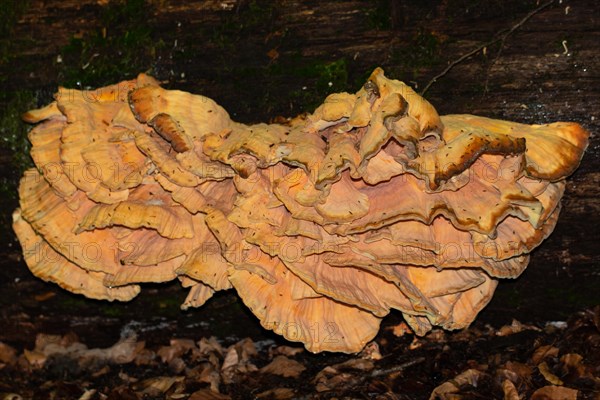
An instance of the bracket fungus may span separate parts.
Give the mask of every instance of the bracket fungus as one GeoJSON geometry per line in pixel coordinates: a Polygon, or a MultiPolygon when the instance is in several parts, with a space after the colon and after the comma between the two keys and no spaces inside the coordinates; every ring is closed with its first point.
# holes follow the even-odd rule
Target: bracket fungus
{"type": "Polygon", "coordinates": [[[551,233],[557,221],[566,177],[576,169],[588,142],[588,133],[574,122],[528,125],[468,115],[439,116],[433,106],[402,82],[386,78],[378,68],[357,93],[332,93],[313,114],[282,124],[246,125],[234,122],[223,108],[206,97],[163,88],[148,76],[91,91],[60,89],[53,104],[24,114],[27,122],[38,124],[29,132],[36,168],[26,172],[19,187],[20,208],[13,213],[14,227],[25,254],[25,261],[35,276],[91,298],[126,301],[137,295],[141,283],[177,280],[190,292],[181,308],[201,306],[217,290],[235,289],[263,326],[313,351],[358,352],[376,335],[381,319],[393,309],[399,310],[415,333],[422,336],[436,325],[448,329],[466,328],[489,301],[500,278],[516,278],[528,264],[530,252],[551,233]]]}

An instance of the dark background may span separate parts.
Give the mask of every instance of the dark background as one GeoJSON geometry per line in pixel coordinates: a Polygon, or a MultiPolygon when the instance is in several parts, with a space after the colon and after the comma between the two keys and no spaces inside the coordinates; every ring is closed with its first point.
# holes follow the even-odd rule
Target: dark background
{"type": "Polygon", "coordinates": [[[0,9],[0,189],[2,194],[0,248],[0,340],[20,348],[31,346],[37,331],[64,333],[73,329],[91,345],[112,344],[122,325],[134,319],[155,330],[157,337],[169,332],[260,338],[264,333],[232,292],[218,296],[201,309],[182,313],[178,307],[186,293],[175,285],[148,285],[139,298],[128,304],[101,303],[74,296],[31,276],[20,256],[20,250],[10,227],[10,214],[17,204],[16,185],[23,169],[32,164],[27,155],[27,127],[18,117],[26,110],[49,103],[58,85],[87,88],[113,83],[146,71],[160,80],[164,86],[204,94],[224,106],[240,122],[257,122],[313,110],[329,92],[358,90],[375,66],[384,67],[387,76],[402,80],[420,91],[450,64],[476,49],[482,49],[462,61],[432,84],[425,95],[441,113],[469,113],[530,123],[542,123],[560,120],[580,122],[593,135],[579,170],[570,178],[556,231],[533,254],[528,270],[517,280],[501,282],[492,302],[479,317],[497,326],[516,318],[528,323],[563,319],[577,311],[600,303],[600,218],[600,144],[597,134],[600,123],[600,6],[596,0],[557,0],[549,3],[533,0],[385,0],[369,1],[248,0],[198,1],[170,0],[3,0],[0,9]]]}

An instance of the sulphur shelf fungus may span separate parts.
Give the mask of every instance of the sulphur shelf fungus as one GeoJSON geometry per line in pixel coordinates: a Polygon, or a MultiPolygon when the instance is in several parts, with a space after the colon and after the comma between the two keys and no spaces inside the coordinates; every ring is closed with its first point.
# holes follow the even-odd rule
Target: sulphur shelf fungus
{"type": "Polygon", "coordinates": [[[377,68],[358,93],[332,93],[311,115],[282,124],[245,125],[232,121],[225,110],[207,97],[162,88],[148,76],[91,91],[60,89],[52,105],[25,113],[25,120],[36,125],[29,134],[36,168],[26,172],[19,187],[20,207],[13,215],[14,229],[22,245],[27,265],[37,277],[93,299],[128,301],[139,293],[141,283],[179,280],[189,293],[181,308],[199,307],[217,291],[234,288],[263,326],[291,340],[302,342],[309,351],[359,352],[377,333],[381,319],[393,309],[399,310],[415,333],[421,336],[436,326],[453,330],[468,326],[491,298],[499,279],[519,277],[529,261],[529,253],[551,233],[558,218],[566,177],[575,170],[588,143],[588,133],[575,123],[528,125],[468,115],[439,116],[431,104],[401,82],[389,79],[377,68]]]}

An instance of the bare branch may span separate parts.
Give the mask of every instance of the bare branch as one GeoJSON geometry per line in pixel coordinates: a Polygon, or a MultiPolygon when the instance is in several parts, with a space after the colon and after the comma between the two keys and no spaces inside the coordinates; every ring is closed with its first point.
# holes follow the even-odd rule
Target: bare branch
{"type": "Polygon", "coordinates": [[[500,48],[493,62],[497,61],[506,40],[515,30],[522,26],[532,17],[552,4],[556,0],[551,0],[541,5],[529,13],[516,24],[507,31],[501,34],[497,33],[494,38],[489,41],[484,43],[450,63],[443,71],[432,78],[421,92],[423,96],[431,86],[440,78],[444,76],[457,65],[486,48],[496,43],[500,42],[501,44],[500,48]]]}

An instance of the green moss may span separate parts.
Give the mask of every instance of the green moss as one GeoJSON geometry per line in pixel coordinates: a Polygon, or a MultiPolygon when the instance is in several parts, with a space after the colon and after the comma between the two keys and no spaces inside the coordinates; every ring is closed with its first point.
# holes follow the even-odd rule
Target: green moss
{"type": "Polygon", "coordinates": [[[387,30],[391,29],[392,25],[391,14],[391,0],[378,0],[373,3],[377,4],[372,8],[366,12],[367,21],[369,28],[373,29],[382,30],[387,30]]]}
{"type": "MultiPolygon", "coordinates": [[[[55,306],[62,309],[70,311],[78,310],[82,309],[86,309],[90,307],[90,303],[88,299],[83,296],[74,294],[69,292],[65,292],[58,296],[54,303],[55,306]]],[[[101,308],[105,305],[102,303],[98,302],[98,306],[101,308]]]]}
{"type": "MultiPolygon", "coordinates": [[[[104,316],[109,317],[118,318],[126,315],[127,311],[126,307],[119,303],[99,303],[100,307],[98,309],[104,316]]],[[[83,299],[85,302],[90,301],[87,299],[83,299]]]]}
{"type": "Polygon", "coordinates": [[[315,60],[304,60],[301,62],[294,62],[279,66],[270,68],[270,72],[271,76],[283,76],[287,80],[305,83],[302,87],[290,92],[289,99],[293,104],[295,108],[300,110],[311,111],[323,102],[324,98],[330,93],[346,91],[354,91],[355,88],[350,88],[349,79],[348,63],[344,57],[333,61],[315,60]]]}
{"type": "Polygon", "coordinates": [[[149,24],[153,6],[148,1],[142,0],[114,0],[102,8],[101,19],[101,26],[86,33],[80,37],[73,37],[68,45],[61,50],[63,60],[59,67],[61,83],[66,86],[98,86],[116,82],[126,78],[131,78],[141,71],[151,71],[156,54],[156,50],[164,45],[160,40],[153,41],[153,27],[149,24]]]}
{"type": "Polygon", "coordinates": [[[8,62],[11,57],[13,47],[13,41],[10,37],[15,25],[29,6],[29,0],[3,0],[0,9],[0,64],[8,62]]]}
{"type": "Polygon", "coordinates": [[[544,293],[549,302],[565,306],[565,313],[568,313],[572,309],[580,309],[595,304],[600,304],[600,293],[595,289],[594,280],[590,280],[591,284],[586,282],[575,285],[567,285],[547,288],[544,293]]]}
{"type": "Polygon", "coordinates": [[[448,14],[446,17],[452,19],[467,18],[472,20],[497,18],[501,16],[506,16],[512,18],[519,13],[530,11],[539,5],[534,2],[515,0],[448,0],[446,7],[448,14]]]}
{"type": "Polygon", "coordinates": [[[266,32],[270,30],[274,15],[274,6],[272,1],[260,0],[253,0],[244,5],[234,11],[227,11],[222,14],[221,22],[217,28],[213,30],[209,35],[211,43],[223,51],[234,50],[236,43],[246,39],[250,33],[262,32],[266,32]]]}
{"type": "Polygon", "coordinates": [[[24,12],[28,8],[29,4],[29,0],[4,0],[2,3],[2,7],[0,7],[0,37],[4,38],[9,36],[15,24],[19,19],[24,12]]]}
{"type": "Polygon", "coordinates": [[[16,198],[18,180],[24,171],[28,168],[32,167],[33,163],[29,154],[30,144],[27,135],[30,127],[22,121],[21,117],[22,113],[36,106],[36,96],[34,92],[27,90],[21,90],[12,93],[4,92],[0,95],[0,104],[4,105],[0,113],[0,154],[9,158],[6,162],[10,170],[0,176],[0,194],[6,199],[12,199],[16,198]]]}
{"type": "Polygon", "coordinates": [[[402,72],[411,71],[414,79],[420,75],[422,69],[432,66],[440,62],[441,42],[440,37],[432,32],[421,29],[416,33],[411,41],[405,45],[394,50],[392,54],[392,61],[402,72]]]}

